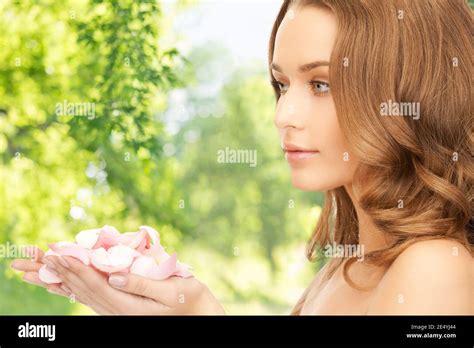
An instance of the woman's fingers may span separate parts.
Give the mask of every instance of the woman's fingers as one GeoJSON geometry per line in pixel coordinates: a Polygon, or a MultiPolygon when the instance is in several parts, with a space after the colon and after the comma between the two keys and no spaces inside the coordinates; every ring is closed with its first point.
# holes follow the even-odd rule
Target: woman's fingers
{"type": "Polygon", "coordinates": [[[22,278],[24,281],[34,285],[40,286],[45,288],[49,285],[40,280],[39,277],[38,272],[30,271],[32,272],[25,272],[22,278]]]}
{"type": "Polygon", "coordinates": [[[103,314],[170,314],[168,311],[170,307],[154,300],[152,296],[139,296],[118,290],[110,286],[105,276],[92,268],[83,264],[82,262],[74,258],[66,256],[65,257],[47,256],[43,260],[48,267],[53,269],[61,280],[77,295],[81,297],[86,301],[88,306],[98,313],[103,314]]]}
{"type": "Polygon", "coordinates": [[[41,261],[44,256],[44,252],[39,248],[36,246],[28,246],[24,249],[26,253],[32,260],[33,261],[41,261]]]}
{"type": "Polygon", "coordinates": [[[180,299],[175,282],[172,278],[165,280],[153,280],[132,274],[117,273],[109,276],[109,284],[115,288],[121,291],[154,299],[168,306],[175,306],[180,299]]]}
{"type": "Polygon", "coordinates": [[[69,298],[72,293],[68,291],[64,290],[66,289],[56,284],[50,284],[46,286],[47,291],[51,293],[69,298]]]}
{"type": "Polygon", "coordinates": [[[57,269],[64,277],[74,283],[75,282],[80,283],[84,286],[90,289],[91,292],[97,295],[111,295],[110,291],[113,290],[107,283],[106,277],[101,274],[97,271],[90,267],[85,265],[80,261],[71,257],[56,257],[46,257],[45,261],[50,259],[54,261],[57,269]]]}
{"type": "Polygon", "coordinates": [[[47,288],[47,291],[53,294],[63,296],[68,298],[72,303],[74,302],[78,302],[82,304],[87,306],[88,305],[86,301],[82,298],[73,293],[71,289],[69,289],[66,285],[62,284],[48,284],[46,288],[47,288]]]}
{"type": "MultiPolygon", "coordinates": [[[[92,295],[86,284],[83,279],[79,278],[75,273],[70,271],[69,265],[66,267],[64,267],[65,262],[63,258],[60,262],[58,257],[52,256],[48,256],[43,259],[48,268],[52,272],[60,278],[64,284],[68,287],[77,295],[79,295],[87,301],[90,296],[92,295]]],[[[96,295],[100,295],[98,292],[96,295]]]]}
{"type": "MultiPolygon", "coordinates": [[[[46,288],[50,293],[68,298],[72,301],[76,301],[89,307],[97,313],[100,314],[112,314],[109,310],[101,306],[93,305],[89,305],[90,299],[89,299],[81,294],[81,290],[78,291],[79,294],[75,294],[66,284],[46,284],[39,279],[38,271],[44,264],[32,261],[23,259],[13,260],[12,267],[14,269],[25,272],[22,278],[25,282],[46,288]]],[[[43,257],[41,253],[37,253],[42,260],[43,257]]],[[[57,269],[52,269],[51,271],[58,273],[57,269]]]]}
{"type": "Polygon", "coordinates": [[[42,263],[37,262],[24,259],[16,259],[11,263],[11,267],[16,270],[24,272],[38,272],[39,270],[43,265],[42,263]]]}
{"type": "Polygon", "coordinates": [[[151,296],[139,296],[129,293],[120,291],[110,286],[105,276],[92,268],[71,257],[66,256],[61,258],[67,262],[69,271],[89,287],[90,291],[97,303],[109,308],[112,314],[148,314],[152,313],[157,314],[167,314],[169,307],[157,301],[151,296]]]}
{"type": "Polygon", "coordinates": [[[81,262],[71,257],[64,257],[48,256],[44,258],[44,262],[56,272],[58,276],[72,291],[75,295],[83,299],[89,307],[99,314],[115,314],[119,312],[113,302],[117,302],[114,296],[110,291],[118,292],[111,288],[107,283],[106,278],[92,268],[85,265],[81,262]]]}
{"type": "Polygon", "coordinates": [[[31,283],[29,284],[35,285],[46,288],[48,292],[66,297],[70,297],[71,293],[70,289],[61,284],[47,284],[41,281],[37,272],[25,272],[22,279],[26,282],[31,283]]]}

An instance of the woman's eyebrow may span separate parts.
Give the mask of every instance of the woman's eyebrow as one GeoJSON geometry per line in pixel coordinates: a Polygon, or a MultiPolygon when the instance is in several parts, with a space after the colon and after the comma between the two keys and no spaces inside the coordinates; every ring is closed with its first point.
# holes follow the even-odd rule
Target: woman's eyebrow
{"type": "MultiPolygon", "coordinates": [[[[298,70],[300,73],[304,73],[312,70],[318,67],[323,66],[329,66],[329,62],[327,61],[316,61],[309,63],[299,66],[298,70]]],[[[283,69],[276,63],[272,62],[270,66],[271,66],[272,69],[281,73],[283,73],[283,69]]]]}

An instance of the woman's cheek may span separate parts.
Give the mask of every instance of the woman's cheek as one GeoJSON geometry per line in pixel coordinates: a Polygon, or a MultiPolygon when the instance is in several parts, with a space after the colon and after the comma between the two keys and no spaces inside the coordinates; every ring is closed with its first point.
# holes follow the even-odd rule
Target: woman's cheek
{"type": "Polygon", "coordinates": [[[340,128],[335,109],[332,100],[327,100],[327,102],[321,102],[318,106],[320,116],[316,118],[313,127],[313,133],[320,135],[316,142],[320,147],[321,154],[320,169],[327,173],[321,175],[326,176],[325,181],[325,189],[332,189],[352,182],[353,166],[354,159],[348,147],[340,128]]]}
{"type": "Polygon", "coordinates": [[[338,178],[338,186],[346,185],[352,183],[353,176],[356,159],[348,148],[347,144],[339,128],[338,123],[327,133],[331,135],[330,148],[328,151],[328,155],[331,159],[332,166],[333,170],[333,175],[338,178]]]}

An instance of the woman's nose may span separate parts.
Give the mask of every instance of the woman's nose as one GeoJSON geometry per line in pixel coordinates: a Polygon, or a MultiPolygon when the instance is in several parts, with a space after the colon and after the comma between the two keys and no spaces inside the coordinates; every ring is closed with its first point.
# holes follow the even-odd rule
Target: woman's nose
{"type": "Polygon", "coordinates": [[[289,95],[289,90],[286,95],[282,96],[277,106],[274,122],[275,126],[279,129],[282,129],[290,127],[300,129],[304,127],[304,117],[303,106],[301,102],[289,95]]]}

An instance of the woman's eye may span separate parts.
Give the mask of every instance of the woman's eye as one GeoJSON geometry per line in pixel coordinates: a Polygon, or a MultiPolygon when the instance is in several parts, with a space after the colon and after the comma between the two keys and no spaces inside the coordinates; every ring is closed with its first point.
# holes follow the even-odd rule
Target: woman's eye
{"type": "MultiPolygon", "coordinates": [[[[330,89],[329,84],[321,81],[310,81],[309,83],[314,94],[318,96],[323,96],[328,94],[330,89]]],[[[272,83],[273,87],[282,95],[286,93],[289,89],[289,85],[288,85],[276,80],[273,80],[272,83]]]]}
{"type": "Polygon", "coordinates": [[[282,83],[278,81],[274,80],[273,82],[272,80],[272,85],[282,94],[286,93],[289,87],[289,86],[282,83]]]}
{"type": "Polygon", "coordinates": [[[311,81],[310,83],[312,87],[313,91],[316,95],[321,96],[328,94],[330,89],[329,84],[321,81],[311,81]]]}

